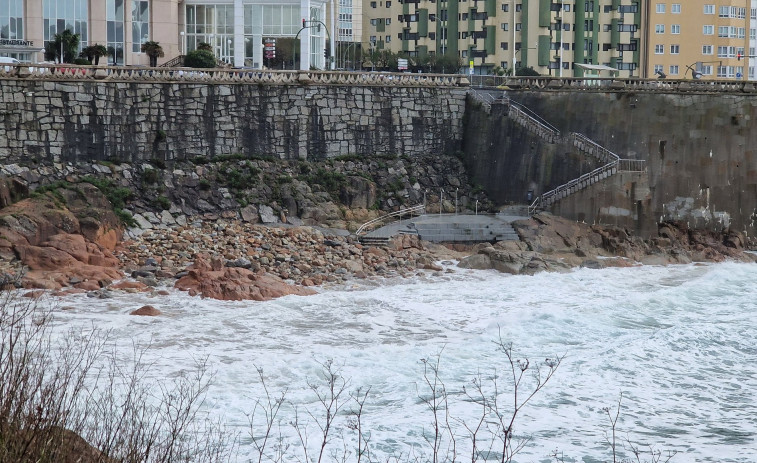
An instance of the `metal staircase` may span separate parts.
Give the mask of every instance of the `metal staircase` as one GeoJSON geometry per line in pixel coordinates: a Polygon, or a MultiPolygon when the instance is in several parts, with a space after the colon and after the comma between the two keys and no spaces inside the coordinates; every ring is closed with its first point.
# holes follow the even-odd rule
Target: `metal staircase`
{"type": "Polygon", "coordinates": [[[543,209],[568,196],[605,179],[619,172],[642,172],[646,170],[646,164],[645,160],[627,159],[622,159],[616,154],[592,140],[583,134],[572,132],[565,137],[561,135],[560,131],[529,109],[522,105],[511,100],[506,95],[500,99],[508,108],[508,117],[548,143],[553,144],[563,141],[568,143],[584,156],[592,157],[605,164],[600,167],[538,196],[528,208],[529,216],[538,210],[543,209]]]}

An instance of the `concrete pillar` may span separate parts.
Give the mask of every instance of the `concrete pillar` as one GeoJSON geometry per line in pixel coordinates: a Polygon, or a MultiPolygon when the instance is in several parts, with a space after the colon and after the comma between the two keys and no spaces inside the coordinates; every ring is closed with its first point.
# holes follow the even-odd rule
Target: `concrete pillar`
{"type": "Polygon", "coordinates": [[[234,0],[234,46],[233,65],[236,67],[240,67],[244,66],[245,49],[244,30],[244,9],[243,0],[234,0]]]}

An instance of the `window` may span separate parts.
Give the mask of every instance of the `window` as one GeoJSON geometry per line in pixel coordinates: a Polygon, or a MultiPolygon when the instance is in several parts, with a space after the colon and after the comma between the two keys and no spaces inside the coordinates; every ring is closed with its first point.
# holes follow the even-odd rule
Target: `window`
{"type": "Polygon", "coordinates": [[[680,25],[678,24],[675,24],[671,25],[671,34],[680,34],[680,25]]]}
{"type": "MultiPolygon", "coordinates": [[[[54,41],[54,35],[69,29],[76,34],[80,34],[80,45],[79,50],[89,45],[88,33],[89,29],[88,9],[85,2],[82,8],[75,8],[75,3],[67,0],[43,0],[43,38],[45,42],[54,41]]],[[[9,18],[5,17],[10,11],[6,9],[9,2],[0,1],[3,10],[0,14],[0,34],[4,38],[7,33],[5,29],[6,22],[9,18]]],[[[23,31],[16,30],[16,38],[23,39],[23,31]]],[[[23,2],[19,4],[13,0],[9,6],[22,6],[23,2]]],[[[10,23],[15,19],[16,14],[10,14],[10,23]]],[[[17,28],[20,21],[17,21],[17,28]]],[[[11,27],[9,31],[14,31],[11,27]]]]}
{"type": "Polygon", "coordinates": [[[680,14],[681,12],[681,4],[672,4],[671,7],[671,13],[676,14],[680,14]]]}
{"type": "Polygon", "coordinates": [[[663,71],[663,65],[659,65],[657,64],[655,65],[654,66],[654,73],[656,74],[663,71]]]}
{"type": "Polygon", "coordinates": [[[377,6],[377,2],[375,1],[371,1],[370,3],[370,7],[375,9],[377,6]]]}
{"type": "Polygon", "coordinates": [[[714,25],[704,25],[703,28],[703,35],[713,35],[714,33],[714,25]]]}
{"type": "Polygon", "coordinates": [[[385,18],[385,25],[390,25],[391,23],[391,18],[385,18]]]}
{"type": "Polygon", "coordinates": [[[729,7],[727,6],[720,6],[719,9],[719,17],[725,18],[729,17],[729,7]]]}
{"type": "Polygon", "coordinates": [[[509,46],[509,43],[507,42],[501,42],[500,47],[503,50],[508,50],[509,46]]]}
{"type": "Polygon", "coordinates": [[[728,37],[728,26],[719,26],[718,29],[718,37],[728,37]]]}
{"type": "Polygon", "coordinates": [[[389,8],[391,7],[391,1],[386,1],[386,7],[389,8]]]}
{"type": "Polygon", "coordinates": [[[515,9],[516,12],[521,12],[522,8],[522,4],[516,4],[515,9]]]}
{"type": "MultiPolygon", "coordinates": [[[[107,37],[106,46],[108,53],[107,57],[109,64],[116,65],[124,65],[124,42],[125,38],[124,29],[125,14],[124,9],[124,0],[108,0],[106,3],[106,12],[107,22],[106,26],[107,37]]],[[[184,53],[184,44],[180,42],[181,52],[184,53]]]]}
{"type": "Polygon", "coordinates": [[[679,54],[680,52],[680,46],[676,44],[677,45],[671,45],[670,48],[670,53],[673,54],[679,54]]]}
{"type": "MultiPolygon", "coordinates": [[[[24,0],[11,0],[10,2],[4,1],[0,7],[0,39],[6,39],[17,40],[25,38],[23,27],[24,18],[23,17],[24,0]]],[[[120,19],[123,21],[123,17],[120,19]]]]}
{"type": "Polygon", "coordinates": [[[715,5],[713,4],[708,4],[704,5],[704,14],[707,15],[714,15],[715,13],[715,5]]]}
{"type": "Polygon", "coordinates": [[[133,52],[140,52],[142,44],[150,40],[149,27],[150,22],[149,13],[149,0],[132,0],[132,30],[133,52]]]}
{"type": "Polygon", "coordinates": [[[515,30],[517,31],[521,31],[521,23],[516,23],[516,25],[515,30]]]}
{"type": "Polygon", "coordinates": [[[571,10],[570,11],[570,7],[571,9],[570,4],[565,4],[564,7],[564,11],[566,12],[570,12],[571,10]]]}
{"type": "Polygon", "coordinates": [[[655,27],[655,33],[658,34],[663,34],[665,31],[665,25],[663,24],[656,24],[655,27]]]}
{"type": "Polygon", "coordinates": [[[655,54],[664,54],[664,45],[658,44],[659,45],[655,45],[655,54]]]}
{"type": "Polygon", "coordinates": [[[665,13],[666,9],[666,5],[663,3],[657,3],[656,6],[656,13],[661,14],[665,13]]]}
{"type": "Polygon", "coordinates": [[[388,34],[385,38],[385,42],[388,43],[392,42],[391,41],[391,36],[389,35],[388,34]]]}
{"type": "Polygon", "coordinates": [[[670,65],[669,68],[669,74],[672,75],[678,75],[679,73],[679,66],[677,65],[670,65]]]}
{"type": "Polygon", "coordinates": [[[713,46],[711,45],[703,45],[702,48],[702,54],[705,55],[712,55],[713,53],[713,46]]]}
{"type": "Polygon", "coordinates": [[[507,23],[502,23],[501,25],[501,29],[504,31],[508,31],[509,29],[509,24],[507,23]]]}
{"type": "Polygon", "coordinates": [[[508,12],[509,10],[509,4],[502,4],[502,11],[504,12],[508,12]]]}

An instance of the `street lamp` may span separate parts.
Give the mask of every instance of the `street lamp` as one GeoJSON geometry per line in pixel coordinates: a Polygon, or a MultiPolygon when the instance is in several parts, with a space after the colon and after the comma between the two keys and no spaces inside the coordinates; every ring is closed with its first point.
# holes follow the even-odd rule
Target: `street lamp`
{"type": "Polygon", "coordinates": [[[698,61],[686,66],[686,70],[684,74],[684,79],[686,78],[686,74],[691,70],[692,79],[697,80],[701,79],[704,74],[701,71],[703,64],[715,63],[719,63],[719,66],[722,66],[722,61],[717,60],[715,61],[698,61]]]}
{"type": "Polygon", "coordinates": [[[180,55],[186,54],[185,53],[186,48],[185,35],[185,31],[180,31],[180,55]]]}

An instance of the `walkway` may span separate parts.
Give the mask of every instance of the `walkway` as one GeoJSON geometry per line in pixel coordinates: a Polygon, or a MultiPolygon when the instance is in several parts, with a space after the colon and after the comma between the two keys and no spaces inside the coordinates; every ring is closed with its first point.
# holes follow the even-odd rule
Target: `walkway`
{"type": "Polygon", "coordinates": [[[527,215],[511,215],[520,211],[492,215],[480,214],[476,215],[450,214],[427,214],[388,224],[365,235],[361,240],[366,243],[379,244],[398,234],[410,234],[417,235],[424,240],[434,242],[486,242],[510,240],[519,240],[519,237],[511,225],[514,220],[528,219],[527,215]]]}

